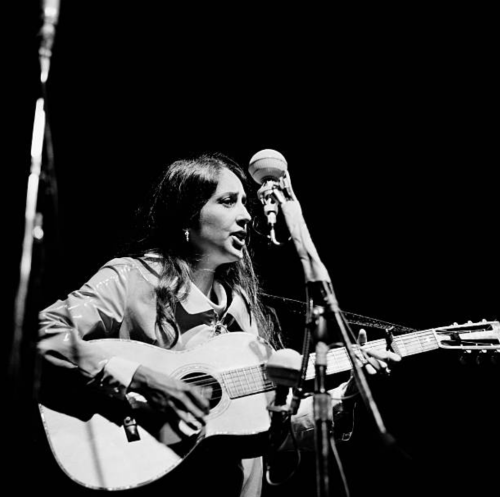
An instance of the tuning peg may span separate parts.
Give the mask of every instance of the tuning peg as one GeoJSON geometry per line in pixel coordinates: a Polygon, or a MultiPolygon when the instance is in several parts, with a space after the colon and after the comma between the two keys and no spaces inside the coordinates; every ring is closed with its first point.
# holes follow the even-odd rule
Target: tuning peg
{"type": "Polygon", "coordinates": [[[488,358],[488,354],[486,350],[480,350],[476,357],[476,364],[479,366],[485,365],[487,362],[488,358]]]}
{"type": "Polygon", "coordinates": [[[490,360],[491,358],[491,363],[496,366],[496,365],[500,364],[500,351],[496,350],[491,355],[490,360]]]}
{"type": "Polygon", "coordinates": [[[470,350],[466,350],[460,355],[459,360],[460,364],[464,366],[469,365],[472,359],[472,351],[470,350]]]}

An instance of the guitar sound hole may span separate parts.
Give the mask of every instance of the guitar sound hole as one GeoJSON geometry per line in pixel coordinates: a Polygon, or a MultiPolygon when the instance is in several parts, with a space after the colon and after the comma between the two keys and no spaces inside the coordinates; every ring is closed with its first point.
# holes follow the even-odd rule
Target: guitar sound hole
{"type": "Polygon", "coordinates": [[[201,391],[205,398],[209,400],[210,405],[210,409],[212,409],[219,404],[222,396],[222,389],[218,381],[213,377],[204,373],[200,372],[192,372],[181,378],[181,379],[187,383],[193,384],[200,387],[201,391]]]}

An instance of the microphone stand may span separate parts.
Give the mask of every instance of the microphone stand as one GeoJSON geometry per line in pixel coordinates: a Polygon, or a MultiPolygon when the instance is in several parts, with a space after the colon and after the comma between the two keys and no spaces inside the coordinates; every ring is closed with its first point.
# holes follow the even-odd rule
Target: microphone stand
{"type": "Polygon", "coordinates": [[[323,315],[325,311],[319,306],[316,305],[308,311],[312,319],[311,325],[312,329],[311,333],[315,344],[315,373],[313,403],[315,426],[316,482],[319,497],[328,497],[330,493],[329,489],[330,441],[333,437],[333,411],[331,398],[326,387],[327,354],[329,350],[327,339],[326,321],[323,315]]]}
{"type": "MultiPolygon", "coordinates": [[[[31,406],[31,402],[37,398],[40,380],[34,342],[30,334],[26,334],[27,329],[36,328],[38,312],[37,305],[38,292],[41,279],[41,269],[36,272],[32,271],[35,262],[41,263],[42,254],[34,251],[41,250],[45,239],[43,215],[40,208],[40,200],[39,196],[41,179],[50,183],[47,190],[52,196],[54,213],[57,209],[56,193],[57,189],[53,167],[53,156],[51,136],[46,116],[46,85],[48,78],[56,25],[58,17],[58,5],[56,1],[50,0],[44,8],[43,24],[39,33],[40,38],[39,55],[41,92],[36,101],[31,144],[31,164],[27,187],[25,210],[25,219],[19,278],[14,304],[13,334],[10,349],[8,368],[9,386],[12,390],[14,397],[18,397],[21,402],[31,406]],[[45,152],[47,160],[46,171],[42,171],[44,142],[46,146],[45,152]]],[[[29,413],[30,409],[21,408],[18,412],[29,413]]],[[[21,423],[20,419],[13,419],[14,423],[21,423]]]]}
{"type": "MultiPolygon", "coordinates": [[[[373,417],[385,443],[392,442],[392,437],[388,434],[373,398],[363,371],[358,362],[343,320],[327,269],[320,259],[302,214],[302,210],[292,189],[288,173],[286,170],[279,186],[274,187],[273,194],[281,207],[291,236],[302,264],[305,276],[308,307],[306,320],[308,331],[303,343],[309,343],[312,336],[315,347],[315,377],[314,400],[317,496],[322,497],[329,497],[330,493],[329,470],[330,442],[333,438],[333,413],[331,403],[331,398],[326,389],[327,354],[330,347],[330,338],[327,325],[327,318],[334,316],[341,333],[341,338],[352,364],[353,374],[362,398],[373,417]],[[314,305],[314,300],[321,299],[321,305],[314,305]]],[[[296,413],[303,393],[301,386],[304,381],[303,375],[295,391],[292,401],[292,414],[296,413]]],[[[304,356],[302,365],[305,365],[308,358],[304,356]]],[[[307,368],[302,367],[302,376],[307,368]]]]}

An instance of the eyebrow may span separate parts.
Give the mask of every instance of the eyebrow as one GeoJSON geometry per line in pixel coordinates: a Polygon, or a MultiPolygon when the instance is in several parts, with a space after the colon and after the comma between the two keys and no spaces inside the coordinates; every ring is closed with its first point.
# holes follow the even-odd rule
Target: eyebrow
{"type": "MultiPolygon", "coordinates": [[[[240,192],[238,191],[227,191],[223,192],[220,192],[222,193],[215,195],[219,198],[225,196],[225,195],[238,196],[240,192]]],[[[244,192],[243,191],[242,198],[243,199],[247,199],[247,194],[244,192]]]]}

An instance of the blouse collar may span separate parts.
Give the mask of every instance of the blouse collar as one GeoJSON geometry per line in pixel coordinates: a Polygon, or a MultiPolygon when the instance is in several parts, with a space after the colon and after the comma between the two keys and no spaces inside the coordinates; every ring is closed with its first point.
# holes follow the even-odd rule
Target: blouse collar
{"type": "Polygon", "coordinates": [[[217,304],[210,299],[191,281],[189,292],[185,299],[182,300],[181,304],[188,313],[193,314],[214,309],[220,316],[226,309],[227,305],[227,295],[223,285],[216,281],[214,281],[213,290],[217,298],[217,304]]]}

